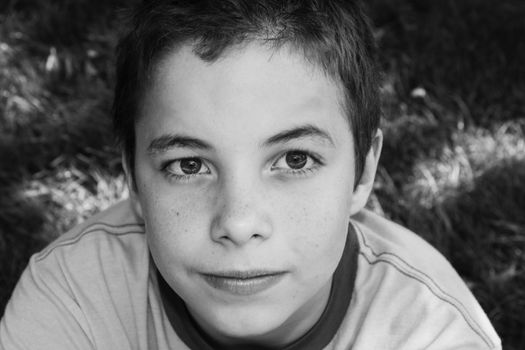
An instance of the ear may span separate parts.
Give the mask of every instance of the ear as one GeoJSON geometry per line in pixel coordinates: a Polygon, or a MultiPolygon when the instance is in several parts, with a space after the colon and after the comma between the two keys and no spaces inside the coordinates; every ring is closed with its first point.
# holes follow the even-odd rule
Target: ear
{"type": "Polygon", "coordinates": [[[382,131],[378,129],[374,137],[373,136],[371,147],[367,155],[363,169],[362,175],[357,185],[354,190],[352,201],[350,208],[350,214],[351,216],[357,213],[364,208],[366,204],[373,187],[377,167],[381,152],[383,141],[383,136],[382,131]]]}
{"type": "Polygon", "coordinates": [[[136,216],[143,219],[143,213],[139,198],[138,196],[136,183],[132,172],[129,168],[129,164],[126,156],[124,152],[122,152],[121,160],[126,179],[127,184],[129,192],[129,199],[131,203],[132,208],[136,216]]]}

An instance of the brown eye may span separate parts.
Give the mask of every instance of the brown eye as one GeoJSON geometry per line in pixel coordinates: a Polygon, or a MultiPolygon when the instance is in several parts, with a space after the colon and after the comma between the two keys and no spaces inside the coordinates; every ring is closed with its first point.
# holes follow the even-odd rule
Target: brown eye
{"type": "Polygon", "coordinates": [[[308,160],[308,156],[303,152],[297,151],[293,151],[286,153],[285,160],[287,165],[292,169],[299,169],[303,168],[306,164],[308,160]]]}
{"type": "Polygon", "coordinates": [[[282,153],[276,161],[272,165],[270,169],[280,175],[290,178],[295,176],[300,177],[307,177],[314,174],[319,169],[324,166],[324,162],[322,160],[317,154],[314,155],[310,152],[296,149],[282,153]]]}
{"type": "Polygon", "coordinates": [[[200,159],[196,158],[186,158],[188,159],[184,159],[180,160],[180,168],[184,174],[190,175],[194,174],[198,174],[202,167],[202,162],[200,159]]]}

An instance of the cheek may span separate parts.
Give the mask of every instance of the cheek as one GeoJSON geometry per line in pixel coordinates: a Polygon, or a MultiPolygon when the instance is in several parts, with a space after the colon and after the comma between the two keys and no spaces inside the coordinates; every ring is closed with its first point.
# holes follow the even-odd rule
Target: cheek
{"type": "Polygon", "coordinates": [[[209,202],[194,193],[190,196],[182,191],[174,191],[169,189],[149,188],[144,188],[141,200],[149,245],[156,262],[164,265],[177,266],[190,263],[197,256],[193,253],[203,246],[202,242],[206,239],[207,231],[206,224],[207,220],[205,207],[209,202]]]}
{"type": "MultiPolygon", "coordinates": [[[[303,192],[295,195],[296,200],[288,202],[287,207],[280,211],[289,215],[281,215],[284,235],[288,241],[287,246],[292,247],[294,254],[305,266],[305,273],[324,275],[334,271],[341,256],[346,240],[349,218],[349,204],[351,200],[351,191],[345,190],[345,182],[339,181],[337,186],[333,186],[330,180],[325,179],[316,186],[310,187],[310,191],[303,192]]],[[[292,195],[287,197],[294,198],[292,195]]]]}

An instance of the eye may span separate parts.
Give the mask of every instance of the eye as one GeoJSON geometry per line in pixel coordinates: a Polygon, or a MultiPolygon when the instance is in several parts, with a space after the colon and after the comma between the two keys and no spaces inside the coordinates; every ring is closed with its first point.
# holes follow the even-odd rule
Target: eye
{"type": "Polygon", "coordinates": [[[198,158],[183,158],[168,162],[167,164],[162,166],[163,171],[169,176],[172,176],[178,178],[185,179],[190,177],[199,175],[210,174],[211,172],[208,166],[204,163],[202,159],[198,158]]]}
{"type": "Polygon", "coordinates": [[[285,172],[296,173],[303,173],[307,171],[315,170],[321,163],[319,160],[307,152],[298,150],[292,150],[294,151],[289,151],[282,155],[272,166],[272,170],[276,170],[285,172]]]}
{"type": "Polygon", "coordinates": [[[285,155],[285,161],[288,166],[293,169],[300,169],[304,167],[307,163],[308,161],[308,157],[305,153],[296,151],[292,151],[294,152],[287,152],[285,155]]]}

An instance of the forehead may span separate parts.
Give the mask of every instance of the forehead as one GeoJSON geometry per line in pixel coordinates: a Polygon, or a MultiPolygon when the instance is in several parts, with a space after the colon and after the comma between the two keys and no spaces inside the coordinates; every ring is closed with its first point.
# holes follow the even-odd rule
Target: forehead
{"type": "Polygon", "coordinates": [[[294,124],[326,122],[329,118],[339,118],[338,124],[344,122],[349,131],[340,85],[316,66],[288,47],[275,49],[253,43],[240,48],[230,49],[214,62],[206,62],[196,56],[189,45],[183,46],[165,56],[156,64],[150,85],[147,89],[139,119],[137,132],[147,131],[149,138],[168,129],[180,129],[192,131],[198,130],[204,132],[213,130],[218,137],[224,129],[223,135],[243,127],[254,132],[268,129],[269,123],[277,129],[290,127],[294,124]]]}

